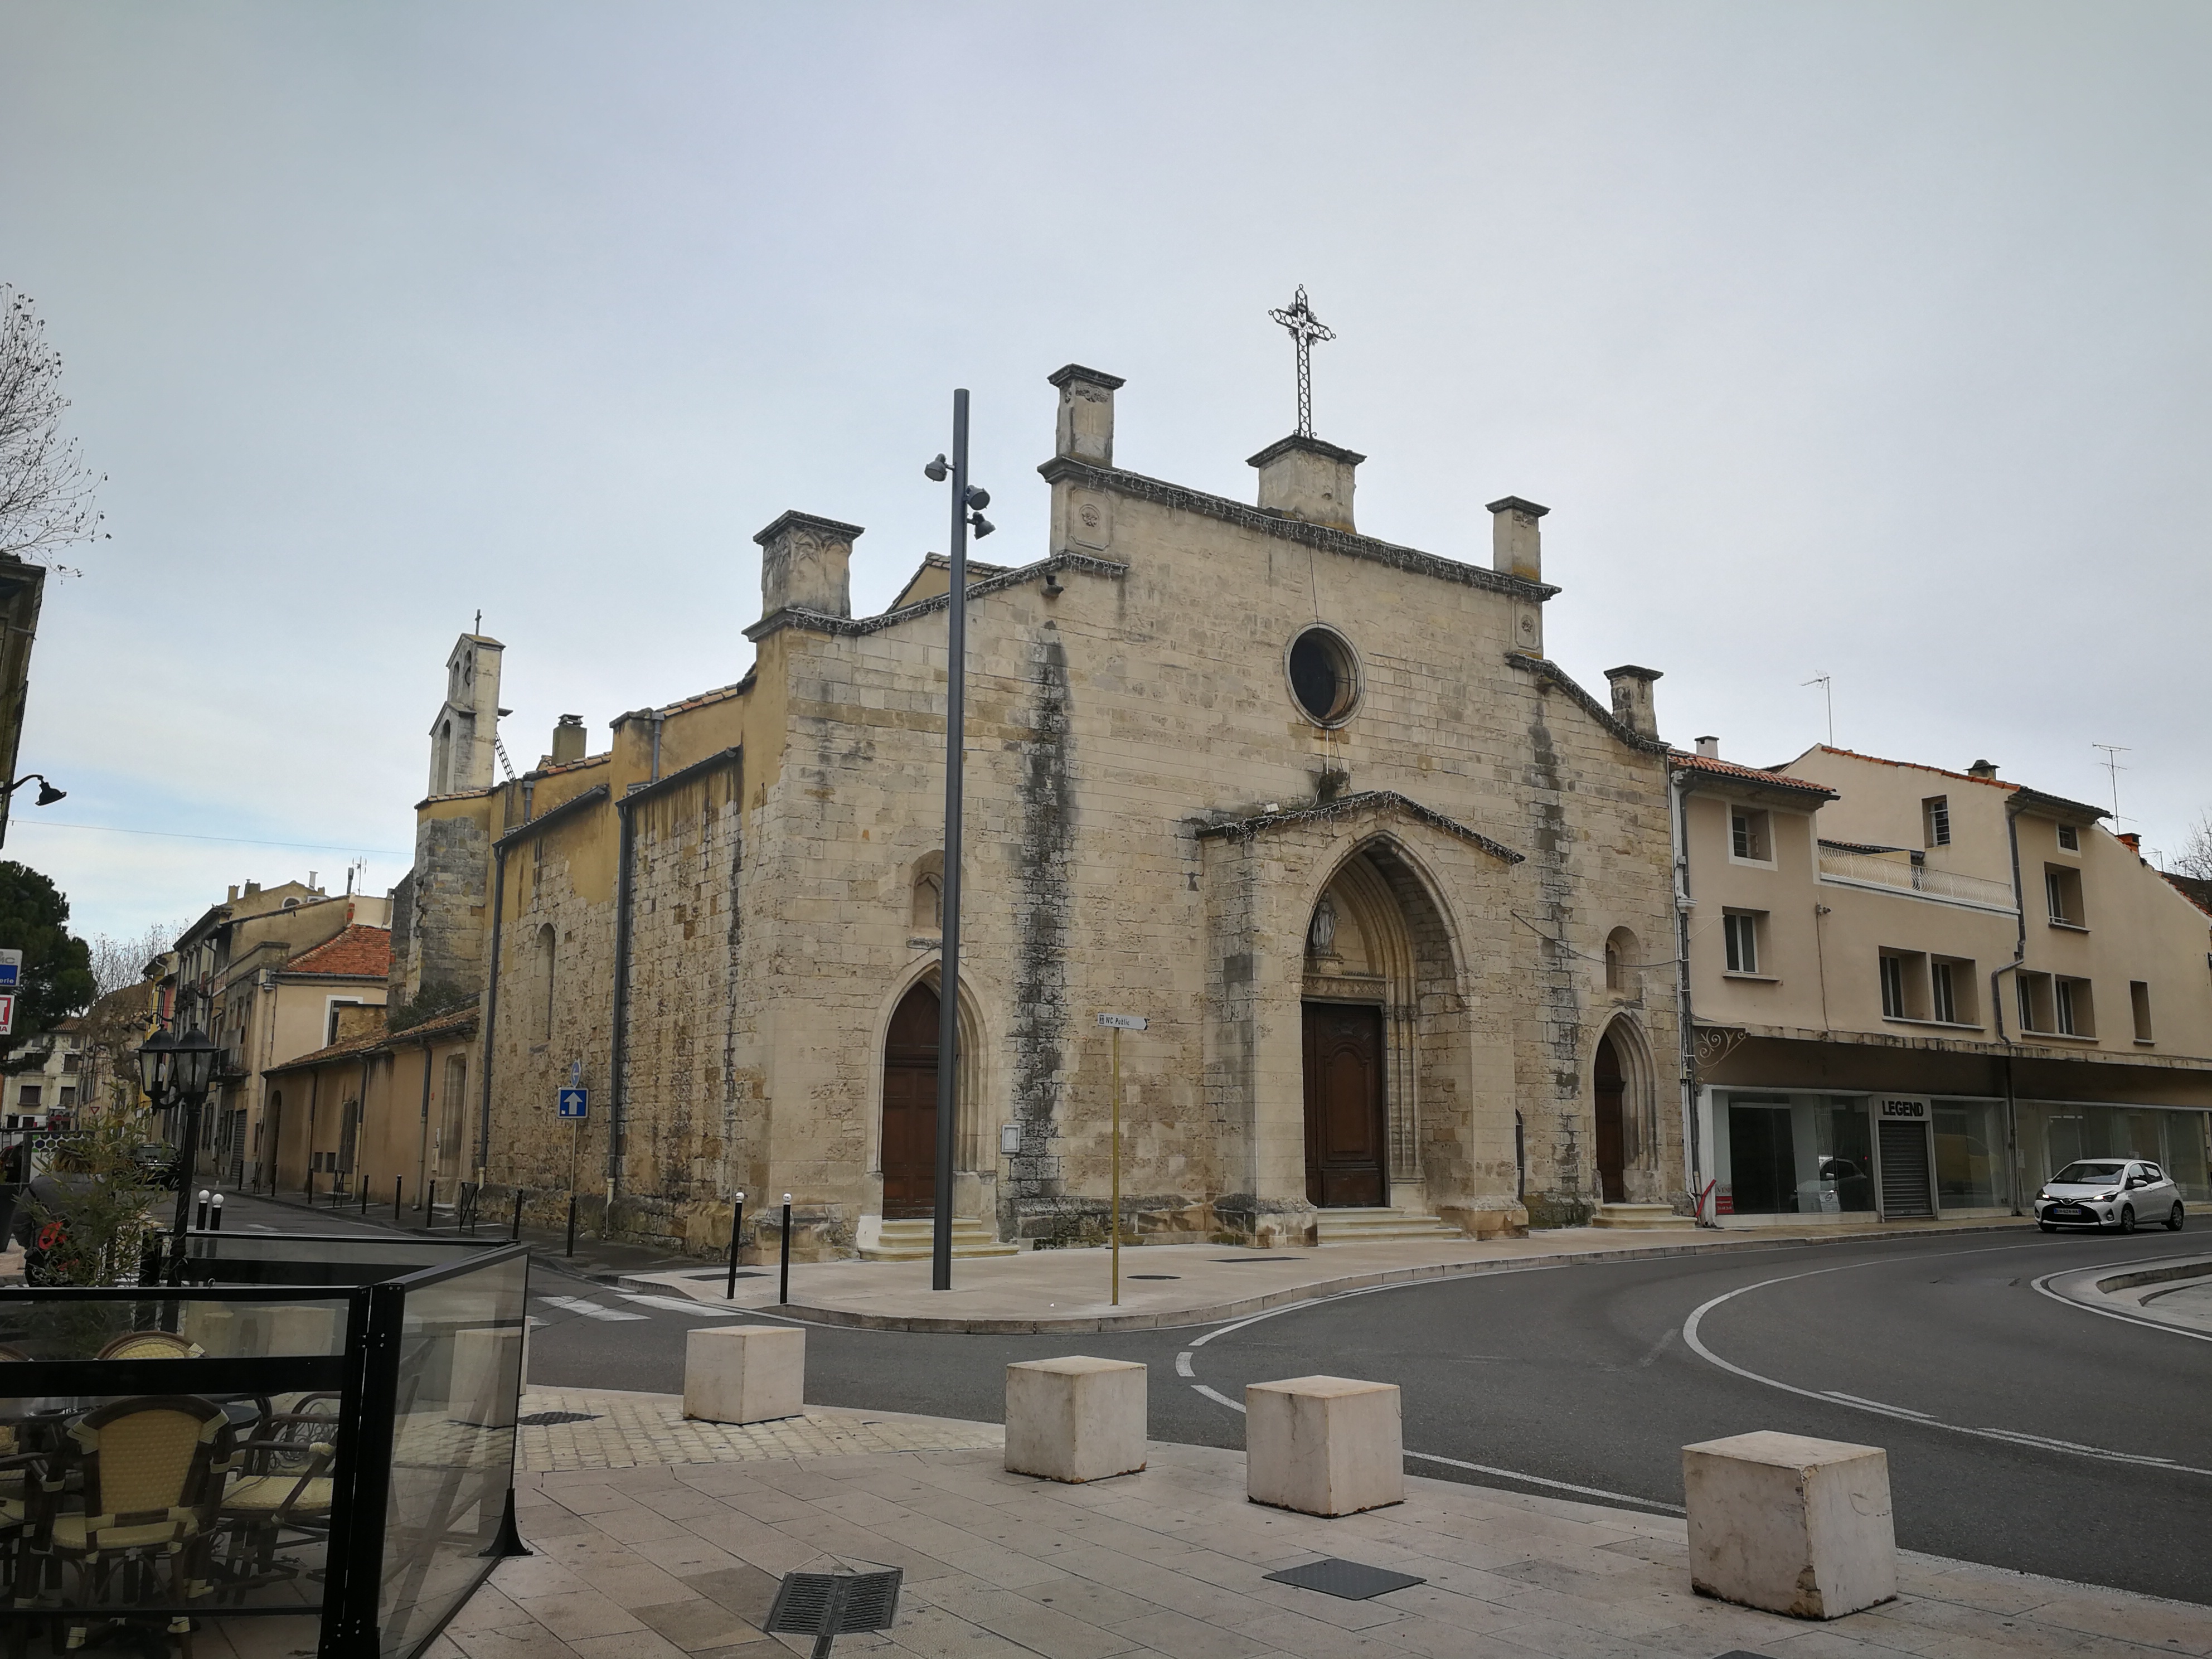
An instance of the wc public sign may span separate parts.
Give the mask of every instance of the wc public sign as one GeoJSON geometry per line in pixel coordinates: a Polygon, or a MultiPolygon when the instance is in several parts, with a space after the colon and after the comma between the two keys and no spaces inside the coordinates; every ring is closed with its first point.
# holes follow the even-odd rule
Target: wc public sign
{"type": "Polygon", "coordinates": [[[1117,1030],[1147,1030],[1147,1019],[1143,1017],[1116,1013],[1100,1013],[1097,1017],[1098,1026],[1117,1030]]]}

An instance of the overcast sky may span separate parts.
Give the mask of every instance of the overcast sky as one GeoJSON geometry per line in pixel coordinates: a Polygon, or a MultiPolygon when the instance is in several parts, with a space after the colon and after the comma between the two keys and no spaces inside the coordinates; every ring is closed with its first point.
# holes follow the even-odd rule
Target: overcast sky
{"type": "Polygon", "coordinates": [[[740,677],[759,600],[755,532],[788,507],[861,524],[854,605],[876,610],[945,531],[920,462],[946,445],[950,388],[974,388],[977,476],[994,492],[994,560],[1042,556],[1054,368],[1073,360],[1120,374],[1119,464],[1249,500],[1248,456],[1293,424],[1290,347],[1265,314],[1302,283],[1339,338],[1315,352],[1317,433],[1361,452],[1360,528],[1451,556],[1488,561],[1486,501],[1512,492],[1545,503],[1549,651],[1600,696],[1608,665],[1655,665],[1662,731],[1771,764],[1826,735],[1817,673],[1832,674],[1838,743],[2108,800],[2095,742],[2126,744],[2120,806],[2152,846],[2174,848],[2212,796],[2203,743],[2212,210],[2212,9],[2196,3],[1032,5],[9,3],[0,22],[0,276],[33,295],[65,358],[72,430],[102,472],[111,540],[63,556],[84,574],[49,583],[21,760],[71,792],[43,814],[21,796],[6,850],[61,881],[86,932],[194,915],[233,882],[320,875],[335,890],[355,854],[379,892],[404,872],[447,650],[476,611],[506,646],[507,746],[527,767],[562,711],[607,720],[740,677]]]}

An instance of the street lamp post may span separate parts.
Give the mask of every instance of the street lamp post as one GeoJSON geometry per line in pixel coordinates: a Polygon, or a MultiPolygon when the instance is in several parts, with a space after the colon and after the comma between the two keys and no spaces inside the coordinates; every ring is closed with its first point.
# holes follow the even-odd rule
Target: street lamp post
{"type": "Polygon", "coordinates": [[[950,480],[951,501],[949,550],[948,662],[944,863],[941,881],[940,1014],[933,1194],[932,1290],[950,1291],[957,1102],[964,734],[964,693],[967,544],[971,526],[978,541],[995,529],[981,514],[990,500],[988,491],[969,483],[969,392],[957,388],[954,392],[952,455],[950,464],[941,453],[925,466],[924,473],[933,483],[950,480]]]}
{"type": "Polygon", "coordinates": [[[138,1056],[143,1085],[149,1096],[164,1106],[181,1106],[184,1111],[179,1146],[178,1195],[173,1233],[180,1250],[189,1219],[193,1166],[197,1159],[201,1110],[208,1091],[219,1046],[197,1028],[181,1037],[161,1031],[142,1045],[138,1056]]]}

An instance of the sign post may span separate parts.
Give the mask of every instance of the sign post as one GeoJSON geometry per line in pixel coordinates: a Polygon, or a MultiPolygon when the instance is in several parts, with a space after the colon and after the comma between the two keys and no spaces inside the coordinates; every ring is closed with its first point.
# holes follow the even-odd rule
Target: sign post
{"type": "Polygon", "coordinates": [[[1097,1017],[1098,1026],[1111,1029],[1111,1305],[1119,1305],[1121,1233],[1121,1104],[1120,1057],[1121,1034],[1124,1030],[1144,1030],[1148,1027],[1145,1017],[1101,1012],[1097,1017]]]}

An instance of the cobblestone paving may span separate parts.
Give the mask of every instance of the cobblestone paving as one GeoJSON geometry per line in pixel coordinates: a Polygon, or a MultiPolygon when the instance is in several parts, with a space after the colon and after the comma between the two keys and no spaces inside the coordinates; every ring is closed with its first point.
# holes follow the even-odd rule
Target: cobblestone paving
{"type": "Polygon", "coordinates": [[[561,1389],[532,1389],[522,1397],[521,1415],[569,1411],[587,1415],[588,1421],[520,1428],[519,1468],[535,1473],[851,1455],[887,1452],[985,1449],[1003,1447],[1001,1427],[888,1413],[809,1407],[801,1416],[744,1426],[685,1421],[677,1395],[561,1389]]]}

